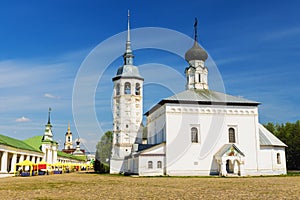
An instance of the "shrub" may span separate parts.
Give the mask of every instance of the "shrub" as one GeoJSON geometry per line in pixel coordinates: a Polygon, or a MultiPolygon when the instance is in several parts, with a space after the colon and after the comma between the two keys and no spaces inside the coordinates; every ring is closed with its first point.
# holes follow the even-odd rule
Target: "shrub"
{"type": "Polygon", "coordinates": [[[94,171],[97,173],[101,173],[101,174],[105,173],[109,173],[109,165],[106,164],[101,162],[100,161],[96,159],[94,162],[94,171]]]}

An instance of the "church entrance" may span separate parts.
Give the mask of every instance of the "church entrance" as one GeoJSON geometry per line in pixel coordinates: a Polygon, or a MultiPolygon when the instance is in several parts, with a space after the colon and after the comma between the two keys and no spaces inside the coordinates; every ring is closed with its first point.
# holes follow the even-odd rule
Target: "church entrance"
{"type": "Polygon", "coordinates": [[[240,169],[240,162],[237,160],[228,159],[226,162],[226,170],[227,174],[235,175],[239,175],[241,174],[240,169]]]}
{"type": "Polygon", "coordinates": [[[235,175],[244,176],[244,158],[245,156],[242,151],[239,150],[235,144],[225,144],[215,155],[215,159],[216,159],[219,165],[219,174],[222,176],[235,175]]]}
{"type": "Polygon", "coordinates": [[[234,173],[233,166],[232,162],[229,160],[227,160],[226,163],[226,169],[227,173],[232,174],[234,173]]]}

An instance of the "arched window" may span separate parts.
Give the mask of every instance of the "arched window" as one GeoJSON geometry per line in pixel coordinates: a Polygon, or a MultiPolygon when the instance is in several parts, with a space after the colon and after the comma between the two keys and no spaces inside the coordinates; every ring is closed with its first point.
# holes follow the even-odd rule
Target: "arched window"
{"type": "Polygon", "coordinates": [[[68,136],[68,142],[70,142],[70,136],[68,136]]]}
{"type": "Polygon", "coordinates": [[[234,128],[229,128],[228,133],[229,139],[229,143],[235,143],[236,141],[235,136],[235,132],[234,128]]]}
{"type": "Polygon", "coordinates": [[[157,161],[157,168],[160,168],[158,169],[162,168],[162,162],[161,161],[157,161]]]}
{"type": "Polygon", "coordinates": [[[140,95],[140,84],[138,83],[136,83],[135,92],[136,95],[140,95]]]}
{"type": "Polygon", "coordinates": [[[281,164],[281,160],[280,153],[277,153],[277,164],[281,164]]]}
{"type": "Polygon", "coordinates": [[[119,82],[116,86],[116,95],[120,95],[120,85],[119,82]]]}
{"type": "Polygon", "coordinates": [[[191,130],[191,139],[192,143],[198,143],[198,129],[196,127],[192,127],[191,130]]]}
{"type": "Polygon", "coordinates": [[[152,161],[148,161],[148,169],[152,169],[153,167],[153,162],[152,161]]]}
{"type": "Polygon", "coordinates": [[[127,83],[126,81],[124,89],[124,94],[131,94],[131,85],[128,81],[127,83]]]}

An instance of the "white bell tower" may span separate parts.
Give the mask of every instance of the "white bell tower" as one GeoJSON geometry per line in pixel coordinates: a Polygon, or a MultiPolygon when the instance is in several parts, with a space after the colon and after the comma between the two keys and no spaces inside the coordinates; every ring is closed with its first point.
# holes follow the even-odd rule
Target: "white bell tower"
{"type": "Polygon", "coordinates": [[[132,149],[133,143],[142,143],[142,135],[141,128],[143,112],[142,113],[143,103],[143,85],[144,79],[140,76],[139,71],[137,67],[133,65],[133,60],[134,56],[131,49],[130,32],[130,15],[128,10],[128,25],[126,47],[125,53],[123,55],[124,61],[124,65],[119,68],[115,77],[112,79],[114,83],[113,108],[113,145],[111,158],[110,163],[110,173],[123,173],[123,165],[124,157],[130,155],[132,149]]]}
{"type": "Polygon", "coordinates": [[[65,134],[65,138],[64,149],[73,149],[72,133],[70,129],[70,121],[68,124],[68,128],[66,133],[65,134]]]}
{"type": "Polygon", "coordinates": [[[189,63],[189,67],[186,68],[185,72],[187,80],[186,87],[187,91],[189,89],[209,89],[208,84],[208,70],[206,66],[204,64],[205,60],[209,57],[205,50],[200,47],[197,40],[197,17],[195,20],[194,28],[195,34],[194,43],[193,47],[186,52],[185,57],[186,61],[189,63]]]}

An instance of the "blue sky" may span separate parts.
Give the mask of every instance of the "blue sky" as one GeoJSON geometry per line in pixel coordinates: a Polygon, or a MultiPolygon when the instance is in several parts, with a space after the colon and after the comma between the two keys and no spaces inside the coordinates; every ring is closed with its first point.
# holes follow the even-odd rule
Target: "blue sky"
{"type": "MultiPolygon", "coordinates": [[[[299,67],[300,39],[300,2],[296,1],[252,1],[225,0],[207,1],[113,1],[54,1],[14,1],[0,2],[0,133],[19,139],[23,139],[38,135],[42,135],[47,118],[48,107],[52,107],[52,119],[54,136],[62,148],[69,120],[76,139],[78,133],[73,119],[72,106],[72,97],[74,82],[80,68],[92,50],[109,38],[126,30],[127,26],[127,8],[131,11],[131,28],[154,27],[167,28],[192,37],[194,18],[198,18],[199,41],[216,64],[221,76],[227,93],[258,101],[262,103],[259,107],[261,123],[276,122],[280,123],[299,120],[300,105],[299,67]]],[[[183,83],[175,89],[179,91],[184,89],[183,73],[187,64],[181,57],[172,53],[156,49],[135,50],[135,64],[141,66],[147,77],[156,76],[149,71],[148,63],[158,63],[153,68],[166,70],[168,66],[177,73],[176,83],[183,83]]],[[[122,62],[121,53],[106,69],[97,86],[95,96],[95,111],[102,131],[110,130],[112,126],[111,103],[112,78],[122,62]]],[[[164,97],[171,95],[174,91],[160,84],[145,84],[145,111],[164,97]]],[[[94,148],[102,133],[91,128],[88,124],[79,134],[86,148],[94,152],[94,148]]],[[[161,73],[161,81],[167,80],[168,71],[161,73]]],[[[119,42],[120,48],[125,50],[125,38],[119,42]]],[[[132,48],[137,40],[132,36],[132,48]]],[[[165,39],[157,37],[157,44],[165,39]]],[[[184,52],[188,49],[180,49],[184,52]]]]}

